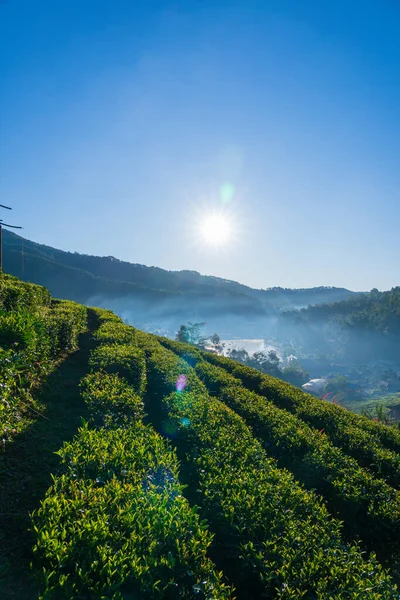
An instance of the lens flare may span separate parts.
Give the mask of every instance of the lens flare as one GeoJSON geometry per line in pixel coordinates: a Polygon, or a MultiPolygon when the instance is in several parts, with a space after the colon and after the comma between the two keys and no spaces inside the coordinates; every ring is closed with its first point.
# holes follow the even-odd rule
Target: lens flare
{"type": "Polygon", "coordinates": [[[235,193],[235,189],[234,185],[228,182],[225,182],[220,188],[220,196],[222,203],[226,204],[230,202],[231,202],[234,197],[235,193]]]}
{"type": "Polygon", "coordinates": [[[187,383],[187,379],[185,375],[184,374],[180,374],[182,375],[179,375],[176,381],[176,388],[177,392],[182,392],[185,388],[187,383]]]}

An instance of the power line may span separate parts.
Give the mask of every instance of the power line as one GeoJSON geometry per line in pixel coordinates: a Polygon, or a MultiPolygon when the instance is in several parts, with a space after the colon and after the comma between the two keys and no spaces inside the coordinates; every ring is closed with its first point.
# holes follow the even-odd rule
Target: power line
{"type": "MultiPolygon", "coordinates": [[[[10,228],[18,229],[22,229],[22,226],[17,226],[4,223],[2,219],[0,219],[0,271],[1,273],[3,269],[2,258],[3,260],[2,241],[2,237],[3,227],[10,228]]],[[[8,210],[12,210],[12,208],[4,205],[0,204],[0,207],[8,210]]]]}

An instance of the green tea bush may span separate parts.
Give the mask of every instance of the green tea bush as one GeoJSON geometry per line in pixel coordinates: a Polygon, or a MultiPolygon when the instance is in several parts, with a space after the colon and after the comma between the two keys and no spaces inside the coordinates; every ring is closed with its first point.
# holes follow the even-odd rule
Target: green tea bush
{"type": "Polygon", "coordinates": [[[316,398],[291,385],[251,368],[241,365],[230,359],[204,352],[201,356],[209,362],[223,368],[240,380],[247,389],[253,391],[271,401],[279,407],[291,412],[308,424],[318,430],[323,430],[333,443],[355,458],[360,464],[379,476],[386,479],[388,483],[398,489],[400,485],[400,432],[394,428],[375,422],[328,402],[316,398]]]}
{"type": "Polygon", "coordinates": [[[140,396],[143,393],[146,385],[146,365],[143,352],[133,344],[105,344],[99,346],[92,354],[90,360],[90,365],[93,371],[103,369],[105,372],[118,374],[129,382],[140,396]]]}
{"type": "Polygon", "coordinates": [[[15,347],[19,350],[24,350],[33,349],[37,346],[38,330],[40,326],[40,321],[31,313],[24,309],[19,311],[9,312],[2,310],[0,312],[0,347],[4,349],[15,347]]]}
{"type": "Polygon", "coordinates": [[[51,302],[51,297],[49,291],[44,287],[37,285],[23,282],[14,277],[0,272],[0,308],[7,311],[30,310],[35,310],[40,306],[50,306],[51,302]]]}
{"type": "Polygon", "coordinates": [[[110,343],[131,344],[135,344],[135,330],[131,327],[125,325],[121,322],[112,320],[108,320],[103,322],[95,333],[94,338],[100,343],[110,343]]]}
{"type": "Polygon", "coordinates": [[[343,453],[341,449],[334,446],[326,435],[312,428],[299,418],[243,387],[240,381],[222,369],[203,361],[197,363],[196,372],[208,389],[217,395],[219,399],[241,416],[252,429],[257,438],[262,440],[265,449],[277,459],[280,466],[288,468],[307,488],[314,489],[324,496],[331,511],[345,522],[347,531],[353,536],[359,536],[368,546],[378,552],[379,556],[395,567],[400,559],[400,494],[382,480],[378,479],[360,467],[357,461],[343,453]]]}
{"type": "Polygon", "coordinates": [[[118,427],[123,428],[130,427],[132,423],[142,419],[144,415],[144,407],[143,402],[139,396],[134,392],[130,385],[116,375],[97,372],[89,375],[82,380],[81,384],[82,396],[89,410],[90,418],[90,423],[97,427],[118,427]]]}
{"type": "Polygon", "coordinates": [[[158,342],[167,349],[172,350],[176,354],[183,358],[189,365],[195,367],[198,362],[203,362],[204,360],[200,350],[196,348],[189,344],[185,343],[159,336],[155,336],[158,342]]]}
{"type": "Polygon", "coordinates": [[[137,343],[146,352],[146,363],[155,375],[151,381],[151,388],[153,393],[157,393],[165,395],[166,384],[171,391],[177,388],[178,383],[178,379],[181,375],[185,375],[185,383],[184,387],[185,391],[191,391],[199,393],[207,393],[206,388],[196,376],[193,368],[182,358],[177,359],[176,355],[172,352],[166,351],[153,335],[145,333],[141,331],[137,331],[137,343]]]}
{"type": "Polygon", "coordinates": [[[52,357],[57,356],[62,353],[69,352],[78,348],[79,339],[79,335],[85,331],[87,327],[87,309],[82,305],[69,301],[59,301],[54,301],[50,309],[42,312],[50,343],[50,353],[52,357]]]}
{"type": "Polygon", "coordinates": [[[49,373],[60,356],[77,348],[79,335],[86,330],[87,309],[80,305],[66,301],[52,301],[47,291],[43,288],[20,282],[15,279],[0,274],[0,285],[2,308],[0,312],[0,435],[7,441],[16,428],[22,424],[22,415],[32,401],[31,390],[49,373]]]}
{"type": "Polygon", "coordinates": [[[102,323],[109,322],[122,323],[121,318],[119,317],[113,312],[111,310],[97,307],[91,307],[91,309],[96,315],[99,322],[99,327],[102,323]]]}
{"type": "Polygon", "coordinates": [[[33,528],[36,538],[35,551],[35,563],[40,571],[43,589],[41,599],[104,598],[119,600],[129,597],[151,598],[222,599],[231,598],[231,590],[222,583],[222,578],[206,555],[211,538],[204,523],[200,521],[196,510],[189,507],[177,478],[177,460],[175,455],[152,429],[139,423],[129,429],[91,430],[85,425],[72,443],[66,444],[60,452],[64,473],[54,479],[39,510],[33,515],[33,528]]]}
{"type": "MultiPolygon", "coordinates": [[[[143,424],[143,403],[126,379],[101,371],[86,376],[81,383],[82,395],[89,410],[89,423],[84,426],[73,441],[65,444],[60,452],[63,473],[54,479],[39,510],[33,516],[33,527],[36,538],[34,563],[42,581],[42,599],[103,598],[118,600],[129,597],[152,598],[227,599],[232,597],[232,590],[222,582],[222,576],[207,556],[207,551],[212,539],[204,522],[200,522],[196,509],[189,506],[182,493],[178,478],[178,460],[167,442],[150,427],[143,424]]],[[[125,347],[131,359],[138,358],[140,363],[139,373],[145,372],[143,352],[132,353],[132,345],[106,344],[92,352],[91,364],[104,367],[104,355],[108,367],[118,366],[119,357],[122,362],[121,372],[126,374],[125,347]]]]}
{"type": "Polygon", "coordinates": [[[156,343],[150,335],[138,334],[138,342],[146,352],[149,385],[160,393],[164,390],[164,404],[169,417],[175,424],[179,443],[196,484],[198,499],[202,512],[216,535],[215,545],[234,574],[240,590],[251,589],[251,597],[342,599],[349,598],[393,599],[397,597],[396,587],[373,555],[364,561],[357,545],[345,544],[341,536],[341,524],[331,518],[326,508],[316,495],[307,491],[295,481],[288,471],[278,468],[275,459],[268,457],[260,442],[255,439],[241,417],[219,401],[208,395],[203,384],[197,380],[194,370],[171,352],[156,343]],[[179,373],[186,376],[186,385],[183,390],[170,392],[176,387],[176,378],[179,373]]]}

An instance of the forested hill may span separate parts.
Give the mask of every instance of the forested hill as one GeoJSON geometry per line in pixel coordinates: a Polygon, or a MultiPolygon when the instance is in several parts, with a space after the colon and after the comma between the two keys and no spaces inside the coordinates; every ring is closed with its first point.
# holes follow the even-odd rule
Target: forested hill
{"type": "Polygon", "coordinates": [[[297,311],[288,311],[282,315],[282,330],[286,327],[291,331],[296,331],[303,341],[309,339],[314,346],[319,344],[315,337],[325,335],[327,342],[343,343],[351,354],[355,351],[365,359],[376,357],[392,360],[398,360],[400,356],[400,286],[382,293],[377,290],[340,302],[310,307],[297,311]]]}
{"type": "Polygon", "coordinates": [[[342,319],[349,325],[356,327],[360,326],[372,330],[380,331],[386,333],[400,333],[400,286],[398,286],[389,291],[381,292],[373,289],[370,293],[359,295],[346,301],[325,304],[324,306],[313,306],[300,310],[299,313],[291,312],[288,316],[297,317],[302,320],[307,321],[315,321],[334,317],[342,319]]]}
{"type": "MultiPolygon", "coordinates": [[[[151,267],[122,261],[112,257],[100,257],[62,251],[24,239],[8,231],[4,231],[4,270],[25,280],[47,286],[54,295],[86,303],[95,299],[129,297],[145,302],[149,309],[163,302],[166,313],[172,313],[178,309],[182,310],[182,300],[188,295],[192,307],[191,315],[204,319],[212,312],[227,312],[235,314],[260,315],[283,309],[297,308],[320,303],[333,302],[350,298],[354,293],[342,288],[322,287],[296,290],[280,288],[257,290],[236,282],[216,277],[202,275],[194,271],[169,271],[156,267],[151,267]]],[[[264,278],[268,283],[268,272],[264,278]]],[[[189,304],[185,302],[184,311],[189,304]]]]}

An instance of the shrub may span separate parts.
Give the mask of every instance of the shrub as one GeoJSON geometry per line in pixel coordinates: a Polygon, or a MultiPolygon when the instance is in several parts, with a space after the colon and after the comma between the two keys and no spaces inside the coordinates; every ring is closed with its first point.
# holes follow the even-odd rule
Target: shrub
{"type": "Polygon", "coordinates": [[[65,445],[60,452],[64,473],[54,479],[39,510],[33,515],[33,528],[36,538],[34,553],[43,588],[42,599],[103,598],[122,600],[127,594],[142,598],[197,598],[223,599],[232,597],[230,589],[222,583],[220,575],[206,555],[211,539],[204,523],[200,522],[196,510],[189,507],[182,494],[182,488],[177,480],[177,462],[175,454],[167,448],[164,441],[151,428],[137,424],[130,429],[90,430],[84,426],[73,442],[65,445]]]}
{"type": "Polygon", "coordinates": [[[89,410],[90,416],[90,422],[97,427],[120,427],[124,428],[129,427],[135,422],[143,418],[144,414],[143,405],[142,401],[127,383],[114,374],[98,373],[94,373],[85,377],[81,383],[82,395],[89,410]]]}
{"type": "Polygon", "coordinates": [[[165,408],[178,433],[177,442],[182,449],[189,480],[193,482],[202,512],[216,534],[216,547],[242,590],[250,589],[253,597],[344,599],[349,598],[395,598],[396,588],[373,556],[364,561],[357,545],[345,544],[341,536],[341,524],[329,516],[327,509],[317,497],[300,486],[286,470],[278,469],[275,460],[269,457],[239,415],[208,394],[191,367],[169,351],[156,344],[151,336],[140,334],[137,341],[146,351],[149,381],[165,394],[164,402],[165,408]],[[171,392],[175,385],[177,373],[185,374],[187,384],[184,390],[171,392]]]}
{"type": "Polygon", "coordinates": [[[124,345],[118,344],[105,344],[98,347],[92,354],[90,360],[90,365],[94,371],[101,369],[112,374],[118,374],[129,382],[134,388],[139,395],[143,394],[146,384],[146,365],[143,352],[138,348],[131,344],[124,345]]]}

